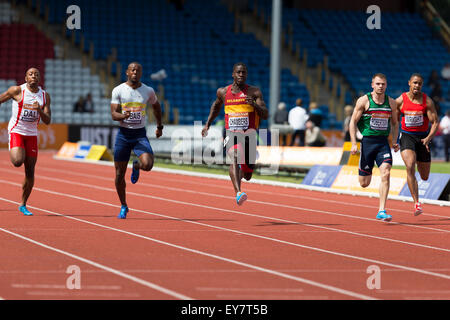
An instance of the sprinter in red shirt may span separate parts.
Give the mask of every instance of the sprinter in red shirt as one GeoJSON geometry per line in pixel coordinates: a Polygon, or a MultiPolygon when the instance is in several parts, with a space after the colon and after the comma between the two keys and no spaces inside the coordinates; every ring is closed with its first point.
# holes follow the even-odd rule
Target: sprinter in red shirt
{"type": "Polygon", "coordinates": [[[410,76],[408,84],[410,88],[408,92],[403,93],[396,100],[399,116],[402,116],[400,131],[400,148],[402,158],[406,166],[407,174],[407,181],[409,189],[415,204],[414,215],[420,215],[423,211],[421,203],[419,202],[418,183],[415,174],[415,168],[417,162],[417,169],[422,180],[427,180],[429,176],[431,163],[431,157],[429,144],[436,133],[438,128],[438,118],[434,103],[431,98],[422,92],[423,78],[420,74],[415,73],[410,76]]]}

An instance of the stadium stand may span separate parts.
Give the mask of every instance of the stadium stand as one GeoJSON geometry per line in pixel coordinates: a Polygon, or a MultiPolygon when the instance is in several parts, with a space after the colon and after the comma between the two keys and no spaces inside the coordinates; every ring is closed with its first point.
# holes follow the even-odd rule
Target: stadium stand
{"type": "Polygon", "coordinates": [[[41,70],[41,80],[44,85],[45,81],[45,59],[54,57],[54,46],[51,40],[45,37],[42,33],[38,31],[34,25],[28,24],[20,24],[15,23],[11,24],[4,24],[0,25],[0,54],[2,58],[0,61],[0,78],[5,79],[13,79],[18,83],[24,81],[25,68],[28,66],[34,66],[41,70]]]}
{"type": "MultiPolygon", "coordinates": [[[[270,52],[252,33],[236,33],[236,18],[221,1],[209,1],[195,0],[185,1],[182,9],[165,0],[154,0],[150,7],[144,0],[112,1],[102,0],[95,2],[82,0],[77,2],[82,12],[82,28],[76,31],[66,30],[67,37],[74,35],[76,45],[84,39],[85,43],[92,43],[94,59],[111,62],[113,72],[120,66],[118,80],[125,81],[124,69],[130,61],[136,60],[142,63],[144,70],[143,81],[158,89],[162,86],[163,108],[170,103],[171,111],[178,109],[178,120],[180,124],[190,124],[194,121],[206,119],[217,88],[231,82],[231,66],[238,61],[244,61],[249,67],[249,83],[261,87],[267,103],[269,99],[269,74],[270,52]],[[150,80],[149,74],[165,69],[169,77],[161,81],[150,80]],[[117,60],[111,61],[112,52],[117,52],[117,60]],[[134,19],[123,19],[130,16],[134,19]]],[[[367,15],[362,12],[295,9],[283,7],[283,28],[285,44],[292,41],[307,50],[307,66],[314,69],[328,57],[328,69],[337,74],[342,75],[352,91],[345,94],[345,103],[352,103],[356,96],[369,90],[370,76],[377,71],[388,75],[388,93],[394,97],[407,89],[406,81],[411,72],[420,72],[427,78],[431,70],[440,70],[446,61],[450,61],[450,55],[439,39],[433,39],[430,28],[419,14],[401,13],[383,13],[383,24],[391,27],[372,31],[369,35],[364,27],[354,28],[355,23],[365,26],[367,15]],[[416,41],[412,45],[405,35],[415,33],[416,41]]],[[[54,120],[58,122],[108,124],[112,123],[108,114],[110,88],[101,83],[98,75],[91,75],[88,68],[83,68],[79,61],[55,60],[53,44],[31,25],[14,24],[16,15],[7,2],[2,2],[0,33],[1,40],[0,48],[1,54],[9,54],[8,63],[4,59],[0,71],[0,78],[22,83],[24,67],[15,67],[27,63],[38,66],[43,74],[45,86],[53,96],[54,120]],[[79,96],[89,92],[93,94],[95,109],[94,114],[72,114],[73,105],[79,96]],[[9,41],[13,38],[34,37],[37,41],[9,41]],[[20,50],[25,44],[29,47],[25,50],[20,50]]],[[[307,87],[286,68],[281,73],[281,99],[292,109],[296,98],[302,98],[306,108],[311,100],[307,87]]],[[[64,24],[67,16],[66,8],[73,3],[69,0],[31,0],[32,6],[53,25],[64,24]]],[[[249,0],[247,10],[256,12],[266,23],[270,23],[271,0],[249,0]]],[[[320,106],[324,116],[323,128],[340,128],[342,123],[326,104],[320,106]]],[[[448,96],[450,88],[449,81],[442,81],[444,96],[448,96]]],[[[449,104],[443,103],[442,114],[449,104]]],[[[425,86],[424,91],[430,93],[430,88],[425,86]]],[[[174,115],[170,113],[170,120],[174,120],[174,115]]]]}
{"type": "MultiPolygon", "coordinates": [[[[425,77],[425,83],[433,70],[440,70],[450,59],[450,54],[441,40],[433,36],[431,28],[419,13],[383,13],[381,30],[373,30],[367,33],[366,22],[368,15],[364,12],[310,9],[298,9],[283,7],[283,31],[285,35],[286,43],[291,39],[302,47],[307,49],[308,55],[308,67],[315,67],[328,56],[328,66],[331,71],[344,76],[354,93],[345,97],[346,104],[352,103],[354,98],[370,90],[371,75],[380,71],[388,76],[388,94],[395,97],[408,90],[407,81],[410,75],[415,72],[421,73],[425,77]],[[411,34],[415,36],[411,42],[411,34]]],[[[270,23],[271,15],[271,0],[249,0],[249,9],[257,13],[265,23],[270,23]]],[[[450,81],[441,80],[444,97],[449,96],[450,90],[450,81]]],[[[444,101],[441,105],[441,115],[445,112],[447,105],[444,101]]],[[[431,94],[431,88],[425,84],[424,92],[431,94]]],[[[336,116],[330,112],[331,118],[336,116]]]]}
{"type": "MultiPolygon", "coordinates": [[[[209,112],[209,108],[215,97],[216,89],[231,82],[231,70],[234,62],[244,61],[249,67],[249,83],[260,87],[267,102],[269,101],[269,49],[263,46],[252,34],[234,33],[235,18],[221,2],[193,0],[186,2],[182,10],[177,10],[175,5],[164,0],[155,0],[150,7],[144,0],[122,1],[109,1],[103,0],[95,2],[83,0],[78,2],[83,14],[83,24],[81,29],[75,32],[75,43],[80,43],[82,35],[86,42],[93,42],[95,59],[107,60],[114,47],[117,51],[117,61],[122,67],[120,80],[125,81],[124,68],[132,61],[137,60],[143,65],[144,71],[143,81],[157,89],[161,83],[164,87],[164,99],[170,102],[171,107],[179,109],[179,124],[190,124],[195,120],[205,120],[209,112]],[[168,77],[162,83],[150,80],[148,75],[162,69],[166,70],[168,77]],[[131,15],[134,19],[122,19],[131,15]]],[[[301,97],[307,105],[309,101],[308,89],[287,68],[281,72],[281,100],[292,106],[296,98],[301,97]]],[[[62,23],[66,16],[65,9],[72,3],[67,0],[47,0],[39,2],[41,15],[45,14],[48,7],[48,22],[57,24],[62,23]]]]}
{"type": "Polygon", "coordinates": [[[101,84],[100,80],[98,75],[91,75],[89,68],[81,66],[81,61],[77,60],[62,60],[48,59],[45,61],[46,69],[46,88],[52,97],[52,114],[53,122],[58,123],[89,124],[113,124],[110,114],[104,110],[109,107],[110,99],[104,98],[105,94],[105,86],[101,84]],[[80,96],[84,97],[90,92],[93,99],[94,109],[94,113],[83,113],[73,112],[73,106],[80,96]]]}

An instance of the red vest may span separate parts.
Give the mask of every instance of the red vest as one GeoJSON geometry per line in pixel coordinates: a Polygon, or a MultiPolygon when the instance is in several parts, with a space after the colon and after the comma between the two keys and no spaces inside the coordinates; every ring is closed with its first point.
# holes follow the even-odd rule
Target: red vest
{"type": "Polygon", "coordinates": [[[427,95],[424,93],[422,93],[423,99],[421,104],[416,104],[411,101],[406,93],[402,93],[403,100],[403,104],[401,110],[402,117],[401,128],[402,131],[407,132],[424,133],[428,131],[429,124],[429,120],[427,114],[427,104],[426,106],[427,95]]]}
{"type": "Polygon", "coordinates": [[[241,91],[237,93],[233,94],[231,90],[232,85],[228,85],[224,103],[225,109],[225,128],[230,130],[239,131],[237,130],[257,129],[259,125],[259,117],[255,111],[254,107],[246,103],[248,85],[241,91]]]}

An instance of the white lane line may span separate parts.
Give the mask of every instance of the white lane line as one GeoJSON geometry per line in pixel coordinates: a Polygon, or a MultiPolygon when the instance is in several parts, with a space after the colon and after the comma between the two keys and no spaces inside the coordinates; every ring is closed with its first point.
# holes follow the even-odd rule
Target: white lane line
{"type": "MultiPolygon", "coordinates": [[[[266,273],[290,280],[306,284],[323,289],[359,299],[370,300],[379,300],[375,298],[354,292],[300,277],[294,276],[273,270],[216,255],[167,242],[116,228],[95,223],[89,221],[68,216],[48,210],[38,208],[33,206],[29,206],[30,208],[60,216],[103,228],[110,230],[115,231],[157,243],[211,258],[238,265],[251,269],[266,273]]],[[[75,258],[92,265],[97,265],[114,273],[119,271],[109,268],[88,260],[38,242],[7,230],[0,228],[0,230],[36,244],[75,258]]],[[[8,199],[0,198],[0,200],[17,204],[19,203],[8,199]]],[[[133,281],[145,281],[138,278],[124,274],[124,277],[127,276],[137,279],[133,281]]],[[[184,296],[182,299],[191,299],[191,298],[184,296]]],[[[157,286],[153,284],[147,283],[153,286],[157,286]]],[[[166,290],[168,289],[160,288],[166,290]]]]}
{"type": "MultiPolygon", "coordinates": [[[[405,270],[442,278],[446,279],[450,279],[450,275],[443,274],[406,266],[394,264],[386,262],[337,252],[313,247],[290,242],[278,239],[268,237],[235,230],[211,225],[194,221],[185,220],[178,218],[146,211],[137,209],[132,209],[135,211],[146,214],[153,215],[170,219],[208,227],[220,230],[227,231],[248,236],[267,240],[316,251],[329,254],[366,262],[373,264],[378,264],[405,270]]],[[[43,209],[37,207],[29,206],[30,208],[38,210],[81,222],[124,233],[140,237],[147,238],[141,235],[95,223],[89,221],[43,209]]],[[[118,208],[120,206],[95,200],[85,199],[86,198],[76,197],[78,199],[112,207],[118,208]]],[[[0,197],[1,200],[11,203],[19,204],[20,203],[0,197]]]]}
{"type": "MultiPolygon", "coordinates": [[[[13,288],[22,289],[67,289],[67,286],[63,285],[49,284],[30,284],[15,283],[11,284],[12,289],[13,288]]],[[[82,285],[81,288],[87,290],[121,290],[122,287],[118,285],[82,285]]]]}
{"type": "MultiPolygon", "coordinates": [[[[324,214],[368,221],[374,221],[378,223],[381,222],[373,218],[368,218],[321,210],[305,208],[301,207],[263,201],[251,200],[247,200],[247,202],[252,202],[264,205],[267,205],[300,211],[307,211],[324,214]]],[[[201,205],[183,201],[174,200],[166,198],[147,195],[141,195],[141,194],[128,191],[127,194],[131,194],[144,197],[186,205],[189,205],[212,209],[238,213],[238,211],[224,209],[201,205]]],[[[105,191],[109,191],[116,192],[115,189],[107,188],[94,185],[71,181],[40,175],[36,175],[37,177],[48,180],[68,184],[76,184],[81,186],[88,187],[105,191]]],[[[235,200],[235,198],[212,193],[188,191],[181,188],[167,187],[160,187],[168,190],[182,192],[191,192],[196,194],[203,195],[235,200]]],[[[436,228],[410,224],[406,223],[392,221],[388,223],[398,225],[416,228],[436,231],[441,232],[450,233],[450,230],[436,228]]],[[[155,186],[149,184],[141,183],[142,186],[155,187],[155,186]]],[[[307,224],[302,224],[306,226],[312,226],[307,224]]],[[[0,171],[5,170],[0,168],[0,171]]],[[[344,231],[340,229],[334,229],[338,230],[344,231]]]]}
{"type": "Polygon", "coordinates": [[[0,227],[0,231],[2,231],[13,236],[29,242],[44,248],[64,255],[77,260],[114,274],[121,277],[132,281],[147,287],[163,293],[175,298],[185,300],[192,300],[192,298],[163,287],[120,271],[106,266],[88,259],[79,256],[68,252],[45,244],[24,236],[0,227]]]}
{"type": "MultiPolygon", "coordinates": [[[[165,215],[138,209],[131,209],[137,212],[185,222],[225,231],[236,233],[267,240],[308,249],[321,252],[345,257],[372,263],[380,264],[401,269],[420,273],[442,278],[446,279],[450,279],[450,276],[443,274],[406,266],[394,264],[377,260],[360,257],[323,249],[313,247],[273,238],[236,230],[211,225],[204,223],[182,219],[175,217],[165,215]]],[[[117,205],[101,201],[94,200],[81,197],[64,194],[52,191],[45,191],[53,194],[63,196],[98,204],[105,205],[116,208],[120,207],[117,205]]],[[[426,248],[444,251],[450,251],[446,249],[426,246],[417,244],[412,244],[408,242],[407,244],[426,247],[426,248]]],[[[41,208],[36,208],[45,212],[50,212],[54,214],[60,215],[70,219],[78,220],[78,219],[70,216],[66,216],[62,214],[52,212],[41,208]]],[[[0,197],[0,200],[18,204],[18,202],[13,201],[0,197]]],[[[382,240],[394,241],[391,239],[382,238],[382,240]]],[[[90,223],[84,219],[79,221],[90,223]]],[[[11,182],[10,182],[10,184],[16,184],[11,182]]],[[[43,191],[38,188],[35,189],[43,191]]],[[[17,186],[21,186],[18,183],[17,186]]]]}
{"type": "MultiPolygon", "coordinates": [[[[301,189],[309,191],[315,191],[327,193],[350,195],[355,196],[355,195],[368,197],[371,198],[373,197],[378,198],[380,194],[376,193],[367,193],[369,192],[362,193],[353,191],[333,189],[329,188],[310,186],[287,182],[282,182],[270,180],[254,179],[247,182],[247,183],[255,185],[267,185],[277,187],[281,187],[293,189],[301,189]]],[[[229,175],[224,175],[196,172],[184,170],[172,169],[158,167],[154,167],[152,170],[156,172],[169,173],[167,174],[177,175],[192,176],[202,178],[209,178],[219,180],[225,180],[229,181],[229,175]]],[[[102,161],[88,161],[84,159],[67,159],[54,156],[53,159],[87,164],[88,163],[106,166],[114,166],[114,162],[102,161]]],[[[424,198],[420,200],[424,203],[440,206],[450,207],[450,201],[434,200],[424,198]]],[[[388,195],[388,199],[406,202],[404,201],[412,202],[412,198],[410,197],[392,195],[388,195]]],[[[130,163],[127,167],[131,167],[130,163]]]]}
{"type": "MultiPolygon", "coordinates": [[[[200,194],[222,198],[235,200],[235,197],[225,196],[220,194],[214,193],[208,193],[164,186],[162,186],[155,184],[149,184],[144,182],[140,182],[140,185],[147,187],[178,191],[189,193],[200,194]]],[[[303,199],[316,201],[320,201],[330,203],[341,204],[342,206],[342,201],[312,197],[300,195],[293,195],[281,193],[276,196],[293,198],[298,199],[303,199]]],[[[359,207],[377,210],[379,206],[373,206],[367,205],[360,203],[353,203],[350,205],[359,207]]],[[[41,169],[52,172],[62,173],[67,174],[68,172],[63,170],[51,168],[43,167],[41,169]]],[[[427,213],[423,213],[422,216],[429,216],[441,218],[450,218],[450,215],[446,216],[434,214],[427,213]]],[[[72,175],[85,177],[92,178],[92,175],[71,171],[70,174],[72,175]]],[[[250,189],[251,192],[264,194],[273,196],[273,192],[270,192],[259,190],[250,189]]],[[[412,211],[411,210],[395,209],[390,209],[390,211],[406,213],[410,215],[412,211]]],[[[179,182],[179,179],[166,178],[162,179],[163,178],[155,177],[158,179],[167,182],[165,181],[179,182]]],[[[194,181],[184,181],[183,183],[193,184],[200,186],[204,186],[204,184],[194,181]]],[[[230,190],[230,188],[218,185],[213,185],[212,188],[219,188],[225,190],[230,190]]],[[[98,179],[111,182],[110,178],[101,177],[97,176],[98,179]]],[[[255,202],[257,201],[249,199],[248,202],[255,202]]],[[[278,205],[277,203],[272,205],[278,205]]]]}
{"type": "MultiPolygon", "coordinates": [[[[443,248],[416,243],[399,240],[378,236],[371,235],[329,227],[314,225],[295,221],[248,213],[232,210],[186,202],[147,195],[131,192],[129,190],[128,195],[134,195],[158,200],[162,200],[184,205],[189,205],[197,207],[248,216],[272,220],[285,223],[296,224],[313,228],[320,229],[349,234],[357,236],[392,242],[441,251],[446,252],[450,252],[450,249],[443,248]]],[[[102,204],[106,204],[106,202],[99,201],[53,191],[35,187],[34,190],[61,196],[73,198],[79,200],[102,204]]],[[[69,182],[61,179],[51,178],[47,178],[54,181],[79,185],[105,191],[116,192],[116,189],[102,187],[86,184],[74,182],[69,182]]],[[[4,183],[16,186],[21,188],[21,184],[0,179],[0,183],[4,183]]],[[[174,217],[169,217],[172,219],[179,219],[174,217]]],[[[376,223],[382,223],[384,222],[376,221],[376,223]]],[[[109,204],[115,207],[117,205],[109,204]]]]}
{"type": "Polygon", "coordinates": [[[75,297],[94,297],[94,299],[104,298],[115,299],[135,299],[141,297],[141,295],[137,293],[133,293],[101,292],[94,292],[82,291],[76,290],[78,291],[71,290],[70,292],[60,291],[50,291],[46,290],[44,291],[27,291],[26,294],[32,296],[41,296],[45,299],[50,296],[65,297],[69,297],[69,299],[75,297]]]}
{"type": "Polygon", "coordinates": [[[294,292],[298,293],[299,292],[303,292],[304,290],[300,288],[230,288],[210,287],[196,287],[195,289],[198,291],[210,291],[231,292],[294,292]]]}

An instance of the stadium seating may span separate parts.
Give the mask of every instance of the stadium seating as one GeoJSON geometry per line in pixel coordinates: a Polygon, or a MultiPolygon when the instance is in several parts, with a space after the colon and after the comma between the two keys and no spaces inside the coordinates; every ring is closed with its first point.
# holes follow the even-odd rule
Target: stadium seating
{"type": "Polygon", "coordinates": [[[54,57],[54,46],[52,41],[44,36],[34,25],[20,24],[12,23],[14,24],[0,24],[0,55],[2,58],[0,61],[0,79],[13,79],[18,83],[23,83],[26,69],[32,66],[37,67],[41,72],[41,82],[45,84],[45,59],[54,57]]]}
{"type": "MultiPolygon", "coordinates": [[[[288,34],[290,24],[293,31],[292,36],[294,44],[299,43],[302,48],[306,48],[308,52],[308,66],[312,67],[323,61],[326,54],[329,58],[329,66],[330,70],[343,75],[355,93],[353,97],[347,96],[345,100],[348,104],[357,96],[370,90],[370,84],[372,75],[379,72],[386,74],[388,78],[388,94],[395,97],[408,90],[407,80],[411,74],[417,72],[423,74],[425,81],[424,92],[431,93],[431,88],[426,84],[432,70],[440,71],[445,64],[450,60],[450,54],[443,44],[441,40],[433,37],[431,29],[419,13],[400,13],[382,12],[381,30],[369,30],[365,24],[369,15],[362,11],[342,11],[332,10],[298,9],[283,7],[283,31],[287,42],[291,39],[288,34]]],[[[249,8],[265,18],[266,23],[270,22],[271,16],[271,0],[249,0],[249,8]]],[[[442,81],[443,96],[448,98],[450,91],[450,81],[442,81]]]]}
{"type": "MultiPolygon", "coordinates": [[[[0,105],[0,123],[4,122],[8,122],[11,116],[12,109],[11,111],[12,104],[12,100],[7,102],[0,105]]],[[[0,79],[0,93],[2,93],[6,91],[9,87],[16,85],[16,84],[15,80],[8,80],[0,79]]]]}
{"type": "MultiPolygon", "coordinates": [[[[132,61],[137,60],[143,65],[144,71],[143,82],[157,88],[160,83],[150,79],[149,74],[165,69],[169,77],[163,81],[165,97],[172,106],[179,109],[179,120],[181,124],[190,124],[195,120],[205,121],[209,113],[210,106],[215,97],[217,88],[230,83],[233,63],[244,61],[249,67],[249,83],[260,87],[268,104],[269,98],[269,75],[270,53],[252,34],[234,33],[234,17],[220,1],[186,0],[183,10],[177,10],[174,5],[165,0],[153,0],[150,5],[145,0],[115,1],[100,0],[96,2],[82,0],[78,2],[83,16],[81,30],[76,31],[76,42],[81,40],[81,33],[87,41],[94,43],[94,56],[98,59],[106,59],[113,48],[117,48],[118,61],[125,67],[132,61]]],[[[285,101],[289,106],[293,106],[296,98],[301,97],[308,105],[309,94],[304,84],[299,83],[298,79],[287,70],[283,70],[281,76],[281,100],[285,101]]],[[[49,22],[54,23],[62,23],[67,16],[66,7],[71,4],[71,0],[42,0],[40,13],[44,14],[45,6],[49,7],[49,22]]],[[[122,68],[121,81],[126,79],[122,68]]]]}
{"type": "Polygon", "coordinates": [[[113,124],[109,109],[110,99],[104,98],[106,92],[105,87],[101,82],[98,75],[91,75],[89,68],[81,67],[81,61],[77,60],[62,60],[48,59],[45,61],[46,71],[46,88],[51,95],[52,99],[52,114],[53,122],[57,123],[90,124],[113,124]],[[73,107],[80,96],[85,97],[88,93],[92,93],[94,108],[94,113],[73,113],[73,107]]]}
{"type": "Polygon", "coordinates": [[[0,25],[3,24],[10,24],[16,21],[18,16],[16,12],[11,8],[11,4],[7,2],[0,2],[0,25]]]}

